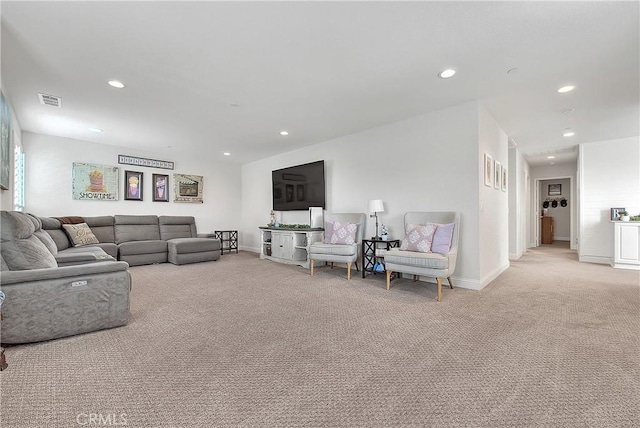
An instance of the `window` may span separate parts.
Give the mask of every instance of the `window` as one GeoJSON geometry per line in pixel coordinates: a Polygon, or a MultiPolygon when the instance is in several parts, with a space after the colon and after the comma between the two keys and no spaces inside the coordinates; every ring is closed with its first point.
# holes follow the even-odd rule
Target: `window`
{"type": "Polygon", "coordinates": [[[14,153],[14,210],[19,211],[24,211],[24,204],[25,200],[24,195],[25,182],[24,163],[25,157],[22,151],[21,145],[17,144],[16,143],[14,153]]]}

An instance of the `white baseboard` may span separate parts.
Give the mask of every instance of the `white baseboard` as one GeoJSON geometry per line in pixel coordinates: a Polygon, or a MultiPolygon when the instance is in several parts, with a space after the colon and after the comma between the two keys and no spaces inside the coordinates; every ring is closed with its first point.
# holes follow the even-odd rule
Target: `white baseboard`
{"type": "MultiPolygon", "coordinates": [[[[456,287],[478,291],[483,289],[487,285],[496,278],[507,269],[510,267],[508,263],[505,265],[497,268],[488,275],[481,280],[470,279],[453,276],[452,279],[453,279],[454,287],[456,287]]],[[[436,279],[432,277],[420,277],[419,280],[425,282],[436,283],[436,279]]],[[[444,279],[443,284],[444,287],[448,286],[448,282],[444,279]]]]}
{"type": "Polygon", "coordinates": [[[514,253],[509,253],[509,260],[517,260],[521,258],[523,254],[521,252],[520,254],[514,253]]]}
{"type": "Polygon", "coordinates": [[[240,245],[238,250],[252,252],[256,253],[260,253],[260,247],[251,247],[240,245]]]}
{"type": "Polygon", "coordinates": [[[609,257],[597,256],[584,256],[580,255],[579,257],[579,261],[582,262],[601,264],[612,265],[613,260],[609,257]]]}
{"type": "Polygon", "coordinates": [[[570,237],[554,237],[554,240],[565,241],[570,241],[570,237]]]}

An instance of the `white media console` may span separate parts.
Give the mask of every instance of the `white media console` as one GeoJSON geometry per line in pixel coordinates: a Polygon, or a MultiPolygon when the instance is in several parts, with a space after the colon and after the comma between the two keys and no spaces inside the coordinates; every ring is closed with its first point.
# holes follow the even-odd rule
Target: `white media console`
{"type": "Polygon", "coordinates": [[[324,232],[322,228],[299,229],[291,229],[260,227],[261,235],[261,247],[260,258],[274,261],[282,263],[293,264],[309,268],[309,246],[315,242],[322,241],[324,236],[324,232]]]}

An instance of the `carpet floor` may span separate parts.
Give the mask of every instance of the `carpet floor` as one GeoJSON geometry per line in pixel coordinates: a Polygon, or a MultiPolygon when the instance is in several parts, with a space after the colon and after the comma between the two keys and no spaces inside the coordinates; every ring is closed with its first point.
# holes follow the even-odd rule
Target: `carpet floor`
{"type": "Polygon", "coordinates": [[[6,347],[9,368],[0,374],[0,427],[61,427],[110,425],[136,427],[625,427],[640,427],[640,272],[578,262],[575,252],[560,246],[545,246],[530,251],[482,291],[444,288],[442,302],[435,302],[435,285],[395,279],[387,292],[382,274],[362,279],[358,273],[347,283],[344,268],[319,267],[312,278],[305,269],[266,261],[249,252],[225,255],[219,261],[180,266],[169,264],[132,267],[131,321],[127,326],[48,342],[6,347]]]}

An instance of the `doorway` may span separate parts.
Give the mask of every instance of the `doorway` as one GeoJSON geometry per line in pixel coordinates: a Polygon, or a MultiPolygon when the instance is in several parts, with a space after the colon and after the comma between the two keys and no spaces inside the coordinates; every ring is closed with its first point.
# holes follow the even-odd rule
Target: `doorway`
{"type": "Polygon", "coordinates": [[[551,241],[547,240],[544,243],[550,243],[556,241],[566,241],[570,249],[576,250],[575,213],[575,198],[573,177],[569,176],[558,176],[556,177],[544,177],[535,179],[535,190],[534,215],[535,221],[534,233],[536,246],[542,245],[543,222],[545,225],[545,235],[548,235],[549,229],[549,224],[553,222],[553,237],[551,241]],[[543,217],[551,217],[544,220],[543,217]]]}

